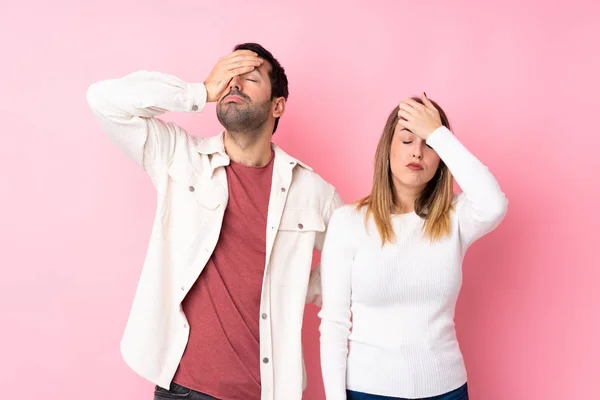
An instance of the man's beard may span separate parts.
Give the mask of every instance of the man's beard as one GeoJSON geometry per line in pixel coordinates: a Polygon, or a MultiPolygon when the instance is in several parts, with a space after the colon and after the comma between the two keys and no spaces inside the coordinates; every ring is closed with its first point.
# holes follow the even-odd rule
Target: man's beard
{"type": "Polygon", "coordinates": [[[229,94],[234,94],[243,98],[247,102],[243,104],[234,102],[225,104],[227,96],[217,105],[217,116],[219,121],[227,131],[232,132],[254,131],[259,129],[268,119],[270,112],[271,101],[268,100],[260,104],[252,104],[247,97],[238,92],[229,94]]]}

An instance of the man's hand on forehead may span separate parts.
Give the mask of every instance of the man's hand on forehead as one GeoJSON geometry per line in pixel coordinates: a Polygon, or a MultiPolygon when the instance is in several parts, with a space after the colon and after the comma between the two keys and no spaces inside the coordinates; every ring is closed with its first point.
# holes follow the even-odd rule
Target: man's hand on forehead
{"type": "Polygon", "coordinates": [[[226,89],[229,83],[233,77],[253,71],[262,65],[264,61],[255,52],[248,50],[237,50],[224,57],[221,58],[213,68],[204,83],[207,93],[207,101],[212,102],[217,101],[226,89]]]}

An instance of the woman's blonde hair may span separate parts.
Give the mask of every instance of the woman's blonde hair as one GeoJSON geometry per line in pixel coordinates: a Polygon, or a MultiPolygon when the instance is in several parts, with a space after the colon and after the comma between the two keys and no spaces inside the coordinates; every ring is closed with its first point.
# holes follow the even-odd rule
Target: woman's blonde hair
{"type": "MultiPolygon", "coordinates": [[[[390,161],[390,149],[396,126],[399,119],[398,115],[399,107],[393,109],[388,118],[378,145],[375,156],[373,186],[370,194],[357,202],[357,210],[366,207],[365,223],[372,217],[382,240],[382,245],[388,242],[392,243],[395,239],[391,218],[393,214],[401,212],[401,207],[397,200],[393,182],[390,161]]],[[[424,235],[432,241],[437,241],[450,233],[450,212],[454,195],[453,188],[453,178],[447,166],[441,160],[439,166],[433,178],[429,181],[421,194],[415,202],[415,213],[425,220],[423,228],[424,235]]],[[[432,101],[440,115],[442,124],[450,130],[450,125],[446,114],[438,104],[432,101]]],[[[423,104],[420,98],[414,97],[413,100],[423,104]]]]}

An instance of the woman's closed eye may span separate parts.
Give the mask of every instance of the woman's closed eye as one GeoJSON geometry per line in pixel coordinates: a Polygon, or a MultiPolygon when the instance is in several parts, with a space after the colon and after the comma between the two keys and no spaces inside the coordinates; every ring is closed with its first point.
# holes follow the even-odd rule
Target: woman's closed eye
{"type": "MultiPolygon", "coordinates": [[[[412,143],[412,141],[402,141],[402,143],[407,145],[412,143]]],[[[426,144],[426,145],[429,149],[433,149],[432,148],[430,145],[426,144]]]]}

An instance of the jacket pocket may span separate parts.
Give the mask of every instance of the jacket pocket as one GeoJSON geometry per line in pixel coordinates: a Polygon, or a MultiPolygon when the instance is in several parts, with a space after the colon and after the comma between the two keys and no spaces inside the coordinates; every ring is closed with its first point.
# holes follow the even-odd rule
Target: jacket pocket
{"type": "Polygon", "coordinates": [[[188,200],[190,206],[193,205],[192,200],[208,209],[215,209],[219,206],[222,190],[214,180],[208,179],[202,179],[193,168],[190,164],[178,163],[170,166],[168,170],[168,174],[170,178],[170,196],[188,200]]]}
{"type": "Polygon", "coordinates": [[[186,269],[204,255],[205,243],[211,242],[213,237],[218,237],[218,233],[222,220],[223,210],[227,200],[222,200],[224,196],[224,190],[218,180],[200,176],[191,165],[181,164],[173,164],[168,171],[168,186],[164,206],[161,212],[161,221],[163,225],[163,239],[168,245],[163,250],[163,257],[167,257],[176,265],[175,269],[180,270],[186,269]]]}
{"type": "Polygon", "coordinates": [[[279,231],[288,231],[300,233],[307,232],[323,232],[325,229],[325,224],[323,218],[317,210],[311,209],[289,209],[285,208],[283,212],[279,228],[279,231]]]}
{"type": "Polygon", "coordinates": [[[281,285],[307,288],[312,264],[313,255],[315,248],[316,234],[325,231],[325,223],[319,211],[312,209],[291,209],[287,208],[283,211],[271,258],[271,271],[273,282],[281,285]]]}

